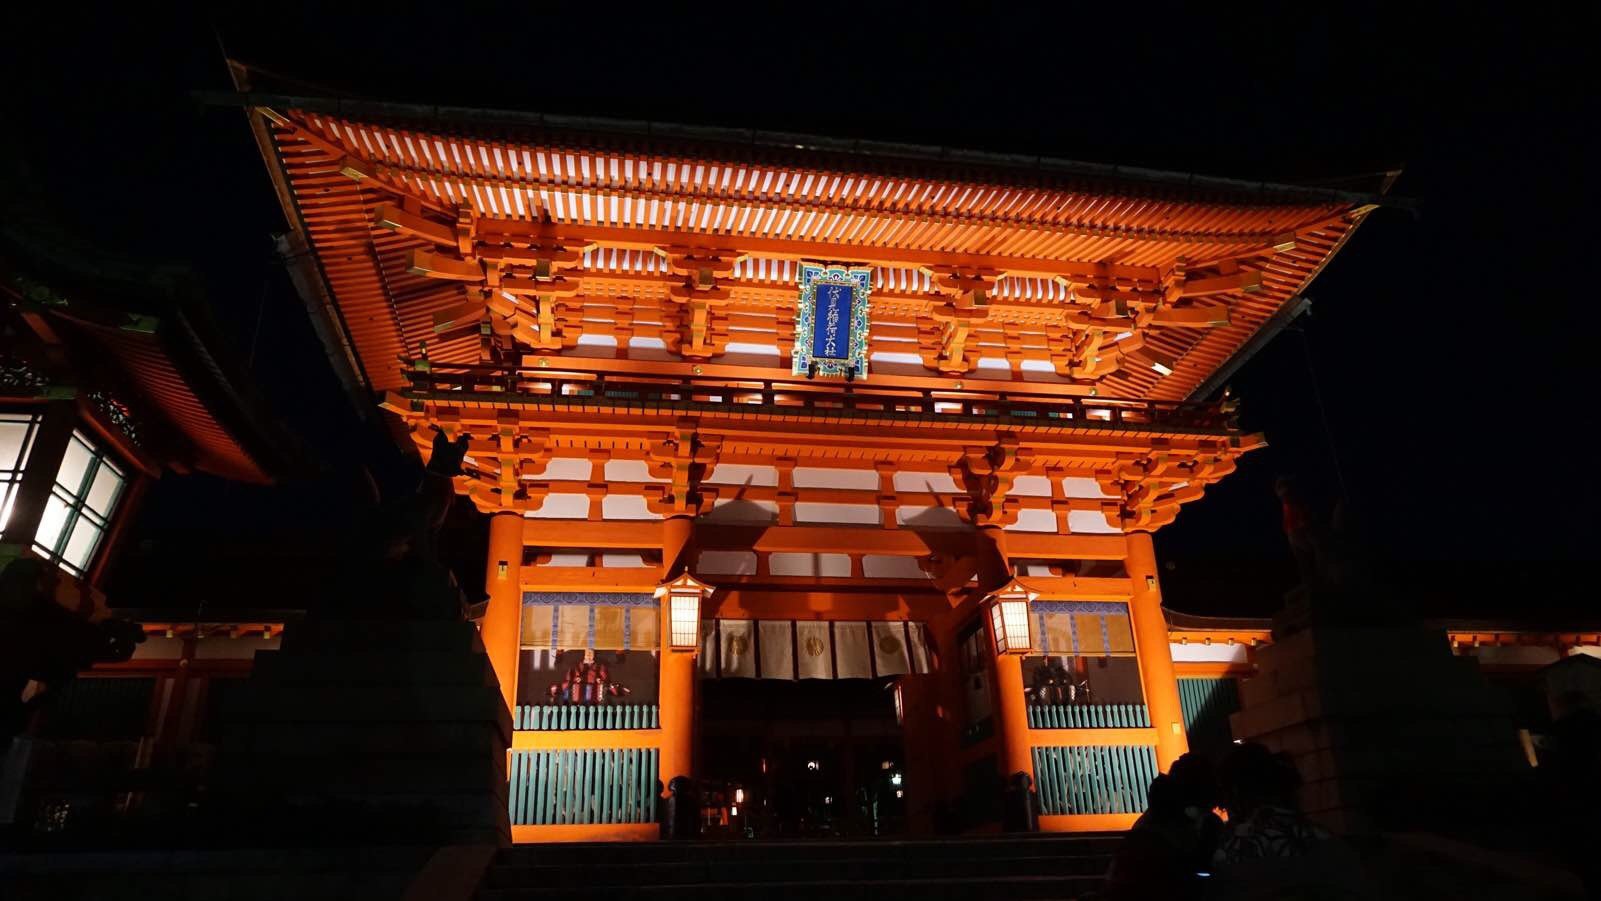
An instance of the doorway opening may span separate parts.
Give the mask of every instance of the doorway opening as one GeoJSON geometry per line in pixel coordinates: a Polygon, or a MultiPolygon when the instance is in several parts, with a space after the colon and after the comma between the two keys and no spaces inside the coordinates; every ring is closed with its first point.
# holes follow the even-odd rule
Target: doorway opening
{"type": "Polygon", "coordinates": [[[899,835],[906,829],[906,785],[902,731],[896,720],[894,680],[780,680],[708,679],[701,682],[698,769],[703,777],[702,834],[711,837],[788,838],[899,835]]]}

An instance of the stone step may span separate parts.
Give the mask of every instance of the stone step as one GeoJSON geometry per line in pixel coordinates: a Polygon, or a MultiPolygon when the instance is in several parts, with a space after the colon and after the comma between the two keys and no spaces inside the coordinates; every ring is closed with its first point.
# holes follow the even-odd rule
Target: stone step
{"type": "Polygon", "coordinates": [[[602,886],[588,889],[567,887],[481,889],[477,896],[482,901],[534,901],[538,899],[649,899],[653,901],[702,901],[709,897],[739,901],[840,901],[885,901],[889,899],[914,898],[918,901],[1006,901],[1017,899],[1070,899],[1087,894],[1101,886],[1101,877],[1055,876],[980,877],[868,880],[816,880],[754,883],[694,883],[622,887],[602,886]]]}
{"type": "Polygon", "coordinates": [[[487,873],[482,887],[489,889],[572,887],[585,888],[688,884],[795,882],[821,877],[837,881],[1035,876],[1103,877],[1110,861],[1104,856],[1054,856],[1000,857],[962,859],[865,859],[845,860],[822,858],[771,861],[743,860],[708,862],[616,863],[602,867],[549,865],[541,866],[495,866],[487,873]]]}
{"type": "Polygon", "coordinates": [[[998,857],[1083,856],[1110,857],[1121,840],[1121,834],[1085,834],[1005,835],[918,839],[709,841],[667,842],[528,844],[501,850],[496,864],[511,866],[565,865],[576,866],[639,863],[805,860],[897,860],[974,859],[998,857]]]}

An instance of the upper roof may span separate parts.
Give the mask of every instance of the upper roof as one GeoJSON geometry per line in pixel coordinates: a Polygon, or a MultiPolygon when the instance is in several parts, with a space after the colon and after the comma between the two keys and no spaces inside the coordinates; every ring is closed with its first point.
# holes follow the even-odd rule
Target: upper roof
{"type": "MultiPolygon", "coordinates": [[[[0,228],[0,299],[4,300],[5,327],[32,331],[34,339],[10,350],[35,374],[29,381],[48,393],[63,385],[93,396],[102,408],[116,408],[115,423],[147,459],[181,472],[197,470],[240,481],[265,483],[299,464],[292,438],[265,415],[265,406],[234,364],[209,319],[194,276],[187,269],[126,262],[82,243],[33,208],[11,211],[0,228]]],[[[28,389],[20,381],[7,394],[28,389]]]]}
{"type": "MultiPolygon", "coordinates": [[[[253,117],[287,210],[314,247],[360,369],[374,390],[400,386],[399,358],[417,356],[424,340],[436,362],[476,362],[478,334],[439,338],[435,324],[463,303],[460,285],[415,272],[412,251],[433,251],[437,243],[378,223],[388,205],[407,207],[429,223],[444,227],[469,205],[487,231],[588,248],[576,270],[587,277],[671,279],[659,253],[673,248],[733,251],[743,257],[726,282],[734,295],[794,282],[794,261],[816,259],[873,265],[875,295],[914,318],[942,300],[938,266],[991,274],[993,322],[1041,328],[1070,313],[1104,330],[1082,365],[1109,362],[1094,378],[1100,396],[1181,400],[1196,390],[1307,285],[1381,198],[1380,193],[1244,181],[1025,157],[770,133],[247,93],[233,99],[263,114],[253,117]]],[[[1016,350],[1068,370],[1059,336],[1016,350]]]]}

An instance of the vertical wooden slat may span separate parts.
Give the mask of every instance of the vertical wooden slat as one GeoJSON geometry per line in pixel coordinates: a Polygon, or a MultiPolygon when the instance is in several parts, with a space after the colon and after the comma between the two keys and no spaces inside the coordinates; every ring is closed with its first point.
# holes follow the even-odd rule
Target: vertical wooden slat
{"type": "Polygon", "coordinates": [[[570,824],[572,781],[575,769],[572,751],[561,751],[560,756],[561,763],[557,771],[557,778],[558,792],[555,802],[557,816],[555,820],[558,824],[570,824]]]}
{"type": "Polygon", "coordinates": [[[1076,748],[1063,748],[1060,753],[1066,767],[1066,771],[1069,803],[1069,812],[1076,813],[1085,813],[1084,792],[1086,784],[1076,748]]]}
{"type": "Polygon", "coordinates": [[[657,791],[659,765],[659,754],[657,749],[652,748],[644,753],[644,764],[641,768],[642,772],[642,805],[640,811],[640,822],[655,821],[656,817],[657,791]]]}
{"type": "Polygon", "coordinates": [[[1068,801],[1068,784],[1064,768],[1062,755],[1059,749],[1049,749],[1046,756],[1048,769],[1053,785],[1053,810],[1058,813],[1067,813],[1070,809],[1068,801]]]}
{"type": "Polygon", "coordinates": [[[621,777],[623,792],[623,822],[634,822],[633,811],[636,803],[638,756],[633,750],[623,754],[623,769],[621,777]]]}
{"type": "Polygon", "coordinates": [[[521,823],[520,812],[520,806],[525,784],[523,769],[523,755],[514,751],[510,756],[511,769],[508,796],[508,815],[511,823],[515,825],[521,823]]]}
{"type": "Polygon", "coordinates": [[[625,750],[620,750],[616,752],[613,783],[609,788],[615,822],[629,822],[625,802],[624,791],[625,781],[624,765],[625,761],[631,754],[625,750]]]}
{"type": "Polygon", "coordinates": [[[549,796],[552,765],[549,752],[536,752],[531,755],[532,759],[531,763],[535,769],[534,775],[533,814],[529,822],[537,824],[545,824],[549,822],[549,796]]]}

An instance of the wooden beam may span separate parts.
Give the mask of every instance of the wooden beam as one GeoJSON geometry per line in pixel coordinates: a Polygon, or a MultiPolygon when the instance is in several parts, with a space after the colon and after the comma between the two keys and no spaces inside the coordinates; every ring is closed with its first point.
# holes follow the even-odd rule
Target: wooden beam
{"type": "Polygon", "coordinates": [[[1157,284],[1161,271],[1155,267],[1053,259],[1003,254],[955,253],[927,250],[875,247],[871,244],[770,238],[754,236],[700,236],[696,231],[641,227],[574,226],[489,219],[479,221],[479,241],[491,243],[512,243],[521,241],[556,242],[565,245],[608,247],[655,252],[658,248],[679,245],[698,239],[721,246],[731,245],[735,253],[775,259],[804,260],[815,259],[913,269],[936,266],[951,266],[967,269],[995,270],[1012,276],[1050,278],[1062,277],[1072,281],[1093,277],[1129,279],[1157,284]]]}
{"type": "Polygon", "coordinates": [[[1198,297],[1237,291],[1252,293],[1260,290],[1262,281],[1260,270],[1242,270],[1232,274],[1196,278],[1185,281],[1178,291],[1180,297],[1198,297]]]}
{"type": "MultiPolygon", "coordinates": [[[[762,553],[834,553],[897,556],[924,556],[947,541],[963,542],[971,532],[960,530],[918,532],[910,529],[816,525],[794,526],[743,526],[700,522],[696,529],[696,542],[703,549],[726,550],[750,550],[762,553]]],[[[523,537],[526,546],[610,550],[660,549],[662,542],[662,522],[588,521],[526,518],[523,537]]],[[[1007,532],[1008,551],[1016,559],[1123,560],[1127,545],[1122,535],[1099,535],[1013,532],[1007,532]]],[[[1078,580],[1079,585],[1116,592],[1112,583],[1126,580],[1078,580]]],[[[1032,581],[1066,588],[1068,583],[1047,578],[1032,581]]]]}
{"type": "Polygon", "coordinates": [[[454,248],[458,245],[454,224],[440,223],[417,214],[409,213],[392,204],[379,204],[374,211],[374,224],[416,238],[431,242],[441,246],[454,248]]]}

